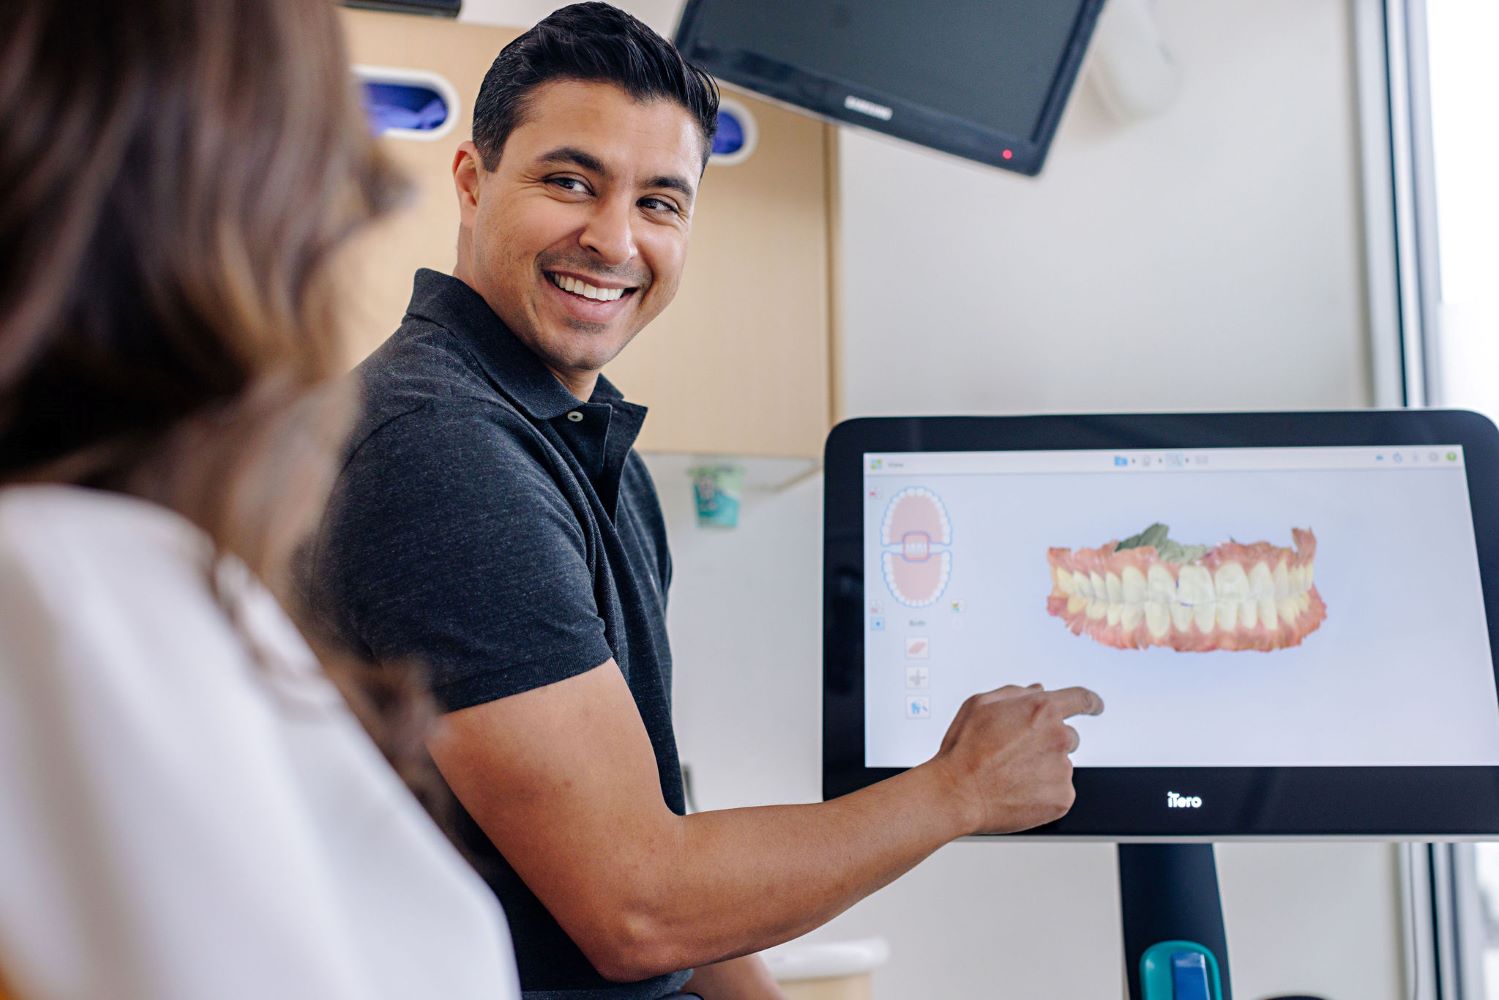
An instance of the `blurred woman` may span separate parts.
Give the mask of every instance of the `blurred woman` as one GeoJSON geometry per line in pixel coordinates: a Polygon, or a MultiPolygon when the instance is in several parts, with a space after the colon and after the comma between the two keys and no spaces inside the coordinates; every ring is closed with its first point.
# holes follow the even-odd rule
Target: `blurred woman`
{"type": "Polygon", "coordinates": [[[330,0],[9,0],[0,6],[0,577],[0,978],[17,997],[214,998],[516,997],[508,934],[491,894],[458,857],[376,748],[414,778],[421,776],[426,714],[414,694],[371,673],[347,671],[364,730],[282,608],[292,553],[317,520],[353,403],[340,381],[335,264],[346,239],[387,208],[402,187],[375,152],[363,126],[330,0]]]}

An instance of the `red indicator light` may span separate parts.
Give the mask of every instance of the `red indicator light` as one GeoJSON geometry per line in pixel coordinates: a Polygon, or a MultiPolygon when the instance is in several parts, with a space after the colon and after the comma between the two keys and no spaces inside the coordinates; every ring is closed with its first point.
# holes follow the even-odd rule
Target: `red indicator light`
{"type": "Polygon", "coordinates": [[[1003,150],[1001,154],[1003,159],[1008,160],[1013,159],[1013,150],[1007,148],[1003,150]]]}

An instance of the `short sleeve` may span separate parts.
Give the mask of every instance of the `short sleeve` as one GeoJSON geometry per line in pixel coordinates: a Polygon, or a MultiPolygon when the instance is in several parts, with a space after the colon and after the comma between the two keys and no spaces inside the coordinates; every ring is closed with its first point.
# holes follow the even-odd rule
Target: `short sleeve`
{"type": "Polygon", "coordinates": [[[334,629],[377,660],[419,659],[431,670],[435,697],[451,711],[547,685],[596,667],[612,656],[595,596],[588,538],[581,520],[551,474],[558,458],[519,415],[501,406],[471,400],[433,401],[383,424],[358,445],[337,483],[312,564],[314,603],[334,629]]]}

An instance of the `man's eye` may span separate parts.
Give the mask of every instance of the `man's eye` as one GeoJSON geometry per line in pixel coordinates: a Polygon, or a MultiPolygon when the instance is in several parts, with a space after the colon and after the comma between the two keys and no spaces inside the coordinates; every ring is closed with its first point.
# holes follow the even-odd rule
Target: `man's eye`
{"type": "Polygon", "coordinates": [[[580,178],[565,177],[555,177],[549,179],[549,183],[562,189],[571,192],[586,193],[588,189],[586,184],[580,178]]]}
{"type": "Polygon", "coordinates": [[[674,203],[665,199],[653,197],[649,197],[641,200],[640,205],[648,210],[669,212],[674,214],[679,212],[678,206],[674,203]]]}

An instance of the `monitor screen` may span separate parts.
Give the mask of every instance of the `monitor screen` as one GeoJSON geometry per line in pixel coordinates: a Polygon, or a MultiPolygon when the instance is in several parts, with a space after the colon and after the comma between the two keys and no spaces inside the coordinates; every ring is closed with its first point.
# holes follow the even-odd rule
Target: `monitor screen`
{"type": "Polygon", "coordinates": [[[1088,686],[1105,698],[1107,713],[1075,722],[1084,740],[1073,761],[1079,767],[1499,765],[1499,715],[1462,445],[1450,442],[1427,446],[1094,451],[865,453],[864,580],[869,631],[865,644],[865,761],[871,767],[910,767],[931,757],[965,697],[1008,683],[1088,686]]]}
{"type": "Polygon", "coordinates": [[[683,54],[723,79],[827,115],[1003,167],[1033,173],[1039,170],[1096,20],[1100,0],[1020,0],[1002,4],[973,0],[945,4],[941,16],[933,16],[931,5],[907,1],[857,5],[846,0],[690,0],[676,39],[683,54]]]}
{"type": "Polygon", "coordinates": [[[824,793],[837,795],[931,759],[964,699],[1005,684],[1084,685],[1104,697],[1104,715],[1073,720],[1083,740],[1074,757],[1077,806],[1042,835],[1147,836],[1474,836],[1499,832],[1499,693],[1495,679],[1496,587],[1485,578],[1499,572],[1499,526],[1485,497],[1499,496],[1499,432],[1473,414],[1410,411],[1330,414],[1230,414],[1005,418],[891,418],[851,421],[835,430],[827,452],[824,793]]]}

